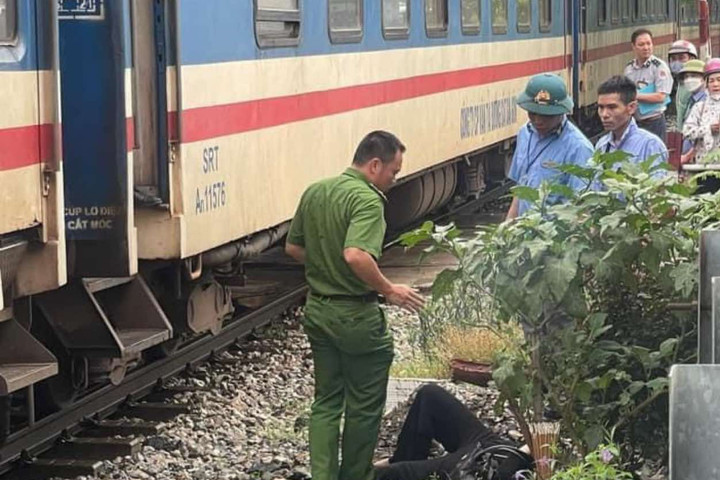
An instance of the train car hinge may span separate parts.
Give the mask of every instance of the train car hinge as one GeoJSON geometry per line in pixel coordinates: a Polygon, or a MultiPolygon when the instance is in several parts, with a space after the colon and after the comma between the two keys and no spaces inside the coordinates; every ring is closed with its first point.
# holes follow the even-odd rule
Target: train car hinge
{"type": "Polygon", "coordinates": [[[48,197],[50,191],[52,179],[54,172],[50,170],[45,167],[42,172],[42,197],[48,197]]]}
{"type": "Polygon", "coordinates": [[[170,140],[168,143],[169,151],[168,162],[171,164],[176,163],[177,157],[179,156],[180,148],[180,142],[177,140],[170,140]]]}

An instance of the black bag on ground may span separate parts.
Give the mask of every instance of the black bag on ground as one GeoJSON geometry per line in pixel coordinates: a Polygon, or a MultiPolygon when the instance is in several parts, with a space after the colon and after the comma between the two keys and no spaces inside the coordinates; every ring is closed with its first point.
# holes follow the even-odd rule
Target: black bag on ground
{"type": "Polygon", "coordinates": [[[450,480],[513,480],[516,472],[529,472],[533,470],[533,460],[531,456],[510,445],[503,445],[485,446],[479,443],[470,452],[463,456],[450,475],[450,480]]]}

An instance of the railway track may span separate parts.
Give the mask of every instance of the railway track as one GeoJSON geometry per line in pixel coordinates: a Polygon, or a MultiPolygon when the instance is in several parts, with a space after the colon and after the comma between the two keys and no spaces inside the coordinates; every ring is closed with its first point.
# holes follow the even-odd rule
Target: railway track
{"type": "MultiPolygon", "coordinates": [[[[186,406],[169,403],[148,402],[148,399],[171,395],[178,391],[162,387],[166,381],[191,367],[207,360],[249,334],[253,330],[266,324],[291,307],[300,303],[307,292],[307,286],[302,282],[297,282],[288,288],[273,287],[273,278],[290,270],[298,270],[281,254],[272,254],[249,264],[248,275],[256,281],[243,287],[230,286],[230,290],[257,308],[228,322],[217,335],[199,338],[181,348],[171,356],[156,360],[128,374],[119,386],[107,385],[90,392],[63,410],[43,418],[22,430],[12,433],[0,446],[0,475],[8,474],[7,478],[29,478],[46,478],[50,475],[69,477],[92,474],[99,459],[133,454],[141,447],[137,435],[154,435],[159,427],[153,422],[186,412],[186,406]],[[108,420],[120,416],[137,420],[108,420]],[[52,454],[51,458],[39,457],[49,450],[52,454]]],[[[504,182],[473,200],[446,210],[434,217],[434,221],[443,221],[472,212],[508,193],[510,183],[504,182]]],[[[390,242],[387,249],[396,243],[390,242]]]]}
{"type": "Polygon", "coordinates": [[[33,425],[10,436],[0,447],[0,474],[8,472],[17,465],[13,463],[19,460],[24,464],[31,465],[36,456],[54,446],[57,439],[62,436],[71,436],[86,427],[89,422],[99,422],[116,412],[120,407],[133,401],[137,401],[152,392],[158,384],[186,369],[188,365],[196,364],[207,359],[215,352],[221,351],[249,333],[254,329],[265,324],[292,306],[298,304],[306,294],[307,288],[304,284],[298,286],[262,307],[229,323],[216,336],[207,336],[199,339],[181,349],[172,356],[155,361],[146,367],[130,373],[119,386],[108,385],[88,394],[65,409],[42,419],[33,425]]]}

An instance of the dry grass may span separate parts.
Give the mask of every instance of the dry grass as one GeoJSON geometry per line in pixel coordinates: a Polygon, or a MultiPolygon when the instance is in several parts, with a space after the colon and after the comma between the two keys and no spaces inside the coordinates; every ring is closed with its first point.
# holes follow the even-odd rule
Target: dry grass
{"type": "Polygon", "coordinates": [[[505,340],[486,328],[465,328],[454,326],[450,326],[444,330],[440,343],[437,345],[437,356],[447,362],[453,359],[460,359],[475,362],[482,362],[487,363],[491,362],[494,354],[497,350],[504,346],[505,340]]]}
{"type": "Polygon", "coordinates": [[[442,334],[438,336],[440,340],[435,346],[431,355],[425,355],[419,350],[410,358],[392,365],[391,376],[406,378],[434,378],[441,379],[450,377],[450,362],[453,358],[476,362],[490,363],[495,352],[504,346],[508,340],[497,335],[488,329],[482,328],[461,327],[450,325],[443,330],[442,334]]]}

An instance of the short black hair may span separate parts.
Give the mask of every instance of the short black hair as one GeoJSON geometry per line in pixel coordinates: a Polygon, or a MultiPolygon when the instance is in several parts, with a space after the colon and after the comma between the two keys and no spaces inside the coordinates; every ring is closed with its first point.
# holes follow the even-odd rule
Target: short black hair
{"type": "Polygon", "coordinates": [[[643,28],[639,28],[632,33],[631,38],[631,43],[634,44],[639,36],[646,34],[650,36],[651,39],[653,39],[653,36],[651,31],[647,29],[643,28]]]}
{"type": "Polygon", "coordinates": [[[627,77],[620,75],[616,75],[607,80],[600,85],[598,89],[598,95],[610,94],[617,93],[623,103],[627,105],[637,99],[637,88],[634,82],[627,77]]]}
{"type": "Polygon", "coordinates": [[[353,161],[353,165],[362,166],[374,158],[379,158],[383,164],[391,163],[395,158],[398,151],[404,153],[406,148],[394,134],[384,131],[379,130],[371,132],[364,137],[358,146],[354,155],[353,161]]]}

